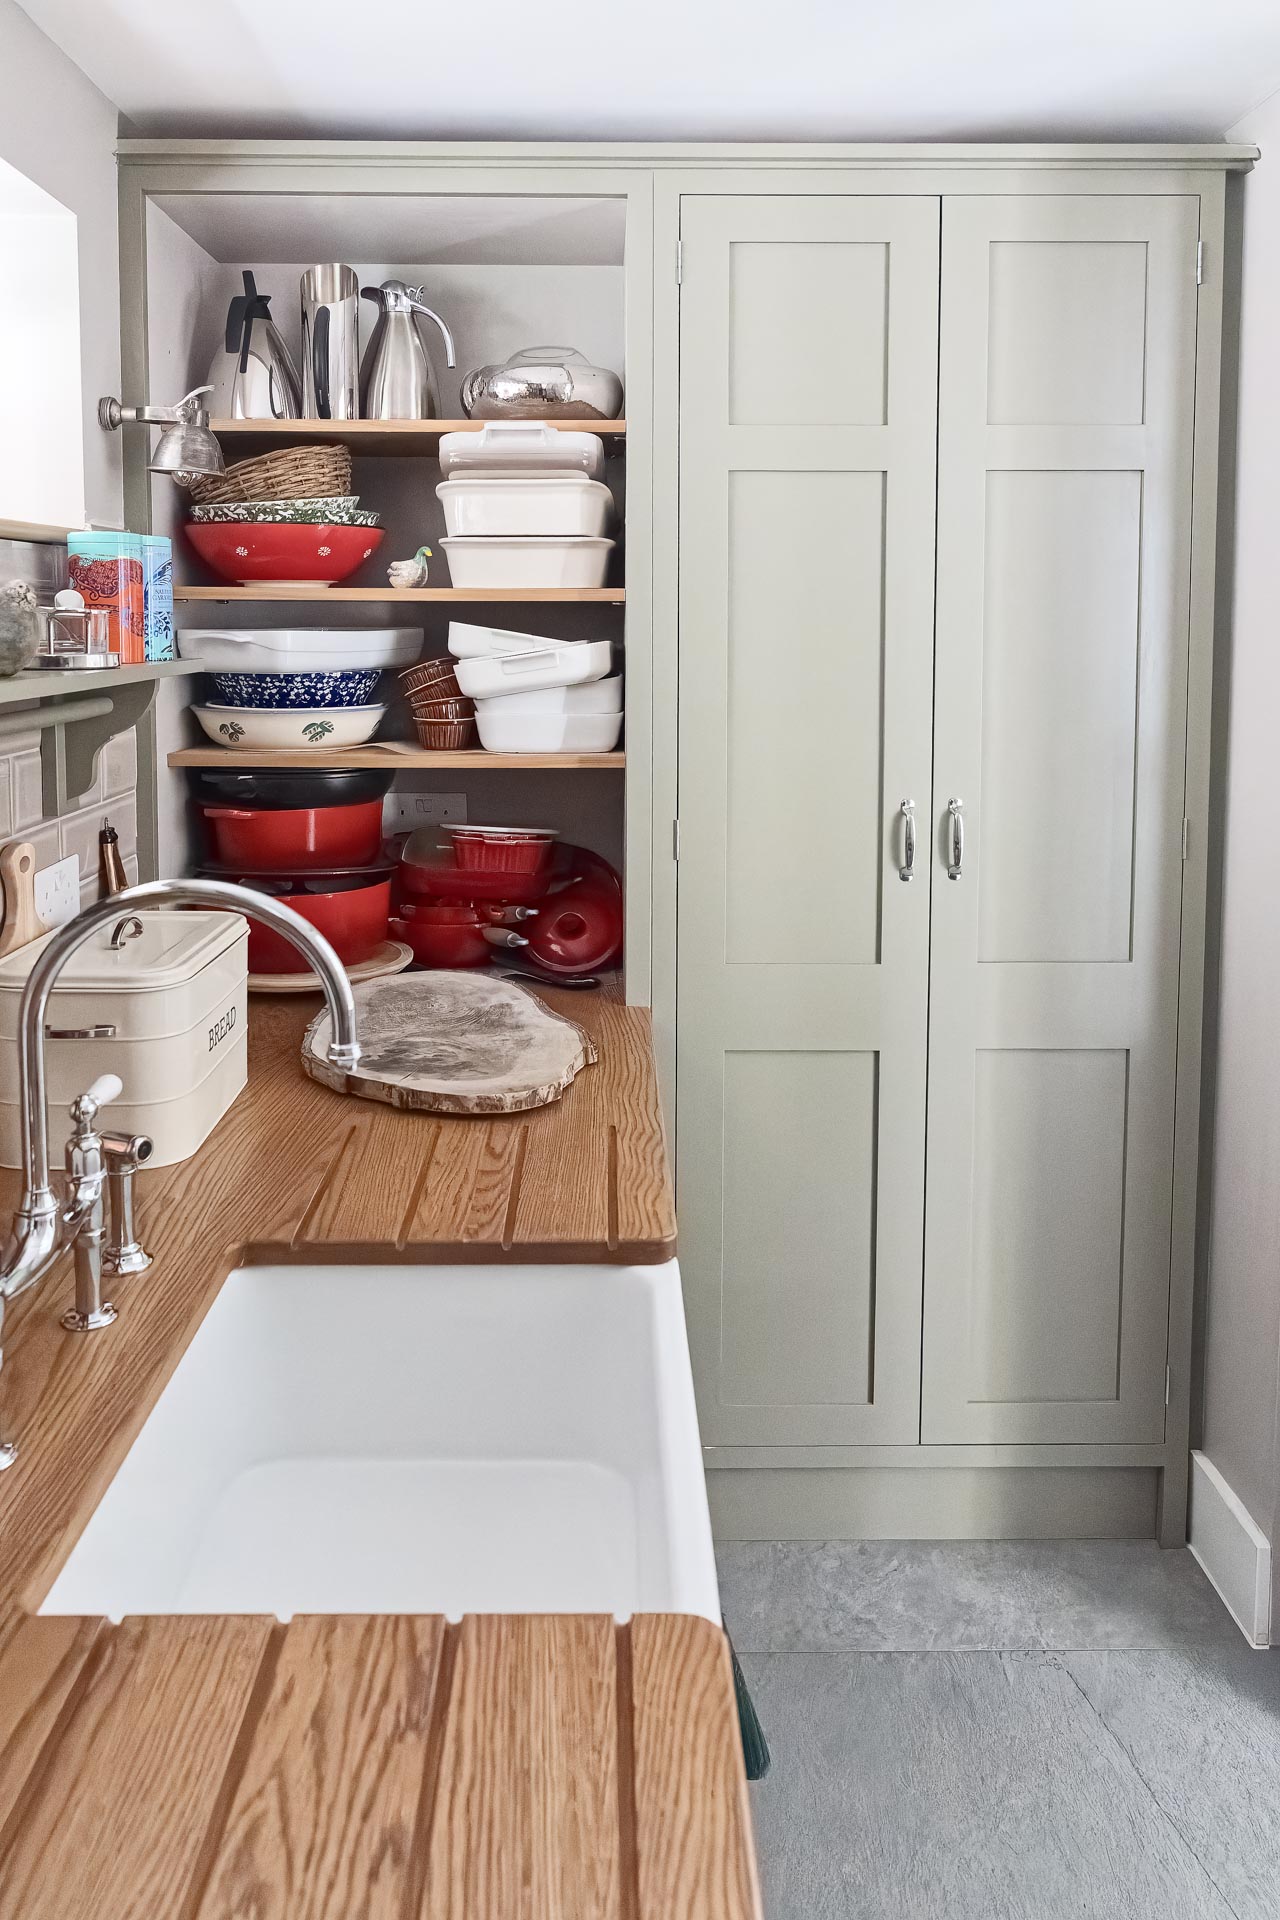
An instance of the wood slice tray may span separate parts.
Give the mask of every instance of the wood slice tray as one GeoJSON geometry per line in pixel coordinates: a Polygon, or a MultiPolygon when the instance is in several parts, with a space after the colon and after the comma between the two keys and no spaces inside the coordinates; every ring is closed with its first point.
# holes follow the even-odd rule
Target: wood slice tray
{"type": "Polygon", "coordinates": [[[337,1091],[411,1110],[482,1115],[520,1112],[554,1103],[582,1069],[599,1058],[593,1041],[581,1027],[553,1012],[523,987],[482,974],[442,970],[357,983],[354,987],[361,1058],[352,1072],[336,1068],[326,1058],[331,1022],[327,1007],[310,1023],[302,1042],[302,1067],[311,1078],[337,1091]]]}

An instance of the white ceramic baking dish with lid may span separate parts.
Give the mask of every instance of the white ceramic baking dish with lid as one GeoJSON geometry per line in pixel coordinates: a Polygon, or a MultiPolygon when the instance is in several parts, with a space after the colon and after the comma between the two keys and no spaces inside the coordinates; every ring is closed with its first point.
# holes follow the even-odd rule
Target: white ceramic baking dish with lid
{"type": "Polygon", "coordinates": [[[451,432],[440,437],[438,457],[443,480],[461,472],[498,471],[567,471],[583,473],[592,480],[602,479],[606,454],[601,436],[589,432],[557,429],[542,423],[516,422],[490,422],[478,430],[451,432]]]}
{"type": "Polygon", "coordinates": [[[612,665],[612,647],[609,641],[569,643],[544,642],[540,648],[457,661],[456,674],[461,693],[476,700],[486,700],[520,691],[572,686],[606,678],[612,665]]]}
{"type": "Polygon", "coordinates": [[[417,628],[281,628],[208,629],[182,628],[176,632],[178,651],[182,658],[198,658],[212,671],[318,672],[346,668],[388,668],[409,666],[417,661],[423,649],[423,632],[417,628]]]}
{"type": "MultiPolygon", "coordinates": [[[[149,1166],[173,1165],[195,1152],[236,1098],[246,1082],[247,921],[238,913],[155,909],[102,926],[68,959],[50,999],[46,1023],[50,1158],[59,1166],[70,1129],[69,1104],[100,1074],[115,1073],[124,1089],[105,1118],[113,1132],[149,1134],[156,1145],[149,1166]],[[87,1038],[87,1029],[112,1028],[111,1034],[87,1038]]],[[[13,1168],[21,1163],[17,1061],[18,1011],[27,976],[51,934],[0,960],[0,1164],[13,1168]]]]}
{"type": "Polygon", "coordinates": [[[500,753],[605,753],[615,749],[621,733],[623,717],[621,712],[600,714],[563,712],[559,713],[508,715],[500,711],[510,704],[505,699],[477,705],[476,722],[483,750],[500,753]]]}
{"type": "Polygon", "coordinates": [[[560,536],[553,538],[513,535],[457,538],[445,536],[440,543],[446,554],[453,586],[460,588],[592,588],[604,586],[613,539],[560,536]]]}
{"type": "Polygon", "coordinates": [[[454,537],[521,536],[549,537],[562,536],[595,537],[605,535],[614,502],[608,487],[577,472],[533,474],[467,473],[442,483],[435,489],[444,509],[446,532],[454,537]]]}

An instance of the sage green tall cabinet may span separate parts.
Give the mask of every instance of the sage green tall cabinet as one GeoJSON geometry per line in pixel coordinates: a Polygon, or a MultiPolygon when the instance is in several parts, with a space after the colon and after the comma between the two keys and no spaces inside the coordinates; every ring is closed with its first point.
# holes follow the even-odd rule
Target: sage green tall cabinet
{"type": "MultiPolygon", "coordinates": [[[[625,768],[482,771],[474,799],[488,817],[606,814],[625,844],[627,998],[650,1004],[677,1176],[681,1263],[714,1519],[726,1536],[1185,1534],[1200,1113],[1226,182],[1256,151],[1222,146],[635,144],[119,141],[123,389],[128,400],[170,400],[205,367],[242,259],[293,261],[294,233],[322,233],[341,255],[373,233],[419,276],[471,263],[452,293],[499,358],[543,335],[548,298],[568,338],[604,313],[625,380],[625,517],[625,768]]],[[[142,436],[124,448],[129,524],[147,525],[152,483],[142,436]]],[[[399,459],[369,464],[376,505],[432,483],[399,459]]],[[[453,766],[422,775],[441,791],[467,781],[453,766]]],[[[445,607],[421,617],[440,646],[445,607]]]]}
{"type": "MultiPolygon", "coordinates": [[[[1183,963],[1188,791],[1201,203],[1195,192],[1094,191],[1088,178],[1011,192],[808,192],[792,175],[737,193],[686,193],[680,205],[678,1103],[681,1245],[703,1432],[712,1475],[717,1516],[726,1532],[1154,1532],[1158,1481],[1186,1434],[1167,1407],[1175,1353],[1185,1373],[1175,1171],[1181,1017],[1200,977],[1183,963]]],[[[1168,1486],[1162,1532],[1177,1538],[1182,1518],[1168,1486]]]]}

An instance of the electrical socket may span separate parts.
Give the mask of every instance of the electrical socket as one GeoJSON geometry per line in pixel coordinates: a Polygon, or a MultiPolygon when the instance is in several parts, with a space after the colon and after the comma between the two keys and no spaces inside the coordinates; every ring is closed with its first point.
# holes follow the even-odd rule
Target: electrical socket
{"type": "Polygon", "coordinates": [[[449,794],[409,789],[402,790],[393,788],[387,798],[385,823],[392,832],[428,825],[461,824],[467,822],[467,800],[464,794],[449,794]]]}
{"type": "Polygon", "coordinates": [[[36,873],[34,877],[34,903],[37,918],[46,929],[62,926],[77,916],[80,910],[80,864],[78,856],[73,854],[36,873]]]}

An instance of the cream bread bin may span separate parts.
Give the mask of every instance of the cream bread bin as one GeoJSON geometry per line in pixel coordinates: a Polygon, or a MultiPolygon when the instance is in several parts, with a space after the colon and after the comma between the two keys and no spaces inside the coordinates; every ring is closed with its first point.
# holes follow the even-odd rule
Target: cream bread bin
{"type": "MultiPolygon", "coordinates": [[[[68,1104],[102,1073],[118,1074],[123,1092],[103,1115],[112,1132],[150,1134],[156,1146],[150,1166],[170,1165],[194,1154],[246,1084],[247,922],[237,913],[160,909],[129,915],[96,930],[67,961],[48,1005],[45,1042],[49,1101],[48,1135],[51,1164],[61,1167],[70,1126],[68,1104]],[[50,1031],[82,1030],[102,1025],[115,1027],[113,1038],[49,1037],[50,1031]]],[[[49,935],[0,960],[0,1165],[21,1165],[17,1055],[18,1008],[28,974],[49,935]]]]}

